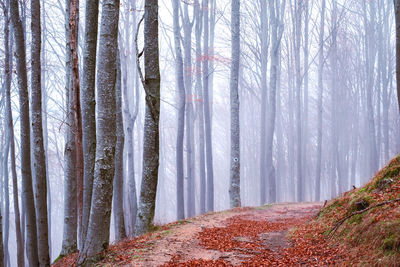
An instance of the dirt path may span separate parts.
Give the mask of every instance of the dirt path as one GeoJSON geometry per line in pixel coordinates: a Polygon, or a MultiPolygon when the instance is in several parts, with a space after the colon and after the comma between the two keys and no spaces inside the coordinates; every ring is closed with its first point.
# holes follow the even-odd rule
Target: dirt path
{"type": "Polygon", "coordinates": [[[141,246],[137,246],[134,250],[124,252],[125,257],[119,259],[125,259],[116,265],[121,266],[216,266],[234,266],[251,264],[257,261],[257,257],[272,263],[282,258],[279,253],[290,246],[287,236],[288,231],[293,227],[307,221],[318,212],[322,205],[321,203],[282,203],[258,208],[241,208],[222,212],[207,214],[165,227],[146,237],[141,246]],[[131,256],[126,258],[126,252],[131,256]]]}

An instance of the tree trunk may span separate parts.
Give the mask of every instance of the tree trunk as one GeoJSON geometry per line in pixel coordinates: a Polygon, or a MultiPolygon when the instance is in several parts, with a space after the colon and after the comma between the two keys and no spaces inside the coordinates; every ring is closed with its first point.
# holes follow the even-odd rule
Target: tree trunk
{"type": "Polygon", "coordinates": [[[112,203],[113,182],[115,167],[116,129],[116,93],[115,89],[116,83],[116,62],[118,46],[119,1],[109,0],[105,0],[102,4],[101,23],[99,45],[99,60],[102,64],[98,64],[97,77],[97,130],[96,153],[95,169],[93,187],[92,203],[87,235],[85,241],[81,260],[89,262],[96,260],[102,257],[102,252],[107,249],[109,244],[110,222],[112,203]]]}
{"type": "Polygon", "coordinates": [[[83,198],[82,223],[80,226],[79,241],[80,249],[84,245],[89,221],[93,186],[96,145],[96,132],[95,109],[95,82],[96,60],[97,37],[98,29],[98,22],[99,4],[98,0],[86,0],[85,19],[85,36],[83,58],[82,85],[82,93],[81,97],[82,109],[82,127],[83,163],[84,170],[83,181],[83,198]]]}
{"type": "MultiPolygon", "coordinates": [[[[4,26],[5,64],[4,70],[5,72],[5,94],[6,102],[5,107],[7,120],[6,121],[8,131],[7,135],[10,146],[10,159],[12,179],[13,189],[13,204],[14,210],[15,226],[17,249],[17,263],[18,267],[23,267],[25,255],[24,254],[24,243],[22,239],[21,232],[21,226],[19,205],[18,196],[18,182],[16,169],[15,156],[14,129],[12,113],[11,100],[11,91],[12,71],[13,67],[12,60],[12,43],[13,45],[12,34],[10,37],[10,30],[9,19],[6,18],[6,22],[4,26]]],[[[4,17],[9,18],[9,1],[6,1],[6,8],[4,11],[4,17]]]]}
{"type": "Polygon", "coordinates": [[[159,128],[160,106],[160,81],[159,58],[158,33],[158,0],[145,0],[144,31],[144,42],[145,78],[141,77],[143,86],[146,93],[146,103],[144,131],[143,150],[143,171],[138,211],[135,230],[137,236],[147,232],[151,229],[154,216],[158,178],[159,156],[159,128]]]}
{"type": "Polygon", "coordinates": [[[123,169],[123,165],[124,159],[123,155],[124,143],[124,130],[122,114],[122,106],[121,83],[121,70],[120,55],[117,51],[116,78],[115,86],[116,100],[116,137],[117,135],[115,154],[115,165],[114,182],[113,189],[114,187],[113,200],[113,209],[114,217],[115,233],[115,237],[116,241],[126,238],[126,234],[124,218],[123,199],[123,184],[124,180],[123,169]]]}
{"type": "Polygon", "coordinates": [[[202,56],[201,40],[202,26],[202,17],[203,13],[201,11],[199,0],[195,0],[195,9],[196,25],[195,29],[196,45],[196,88],[198,104],[196,108],[198,113],[199,119],[198,131],[199,137],[199,167],[200,189],[200,213],[202,214],[206,212],[206,185],[205,162],[204,127],[204,104],[202,84],[201,68],[202,56]]]}
{"type": "Polygon", "coordinates": [[[32,103],[31,107],[32,127],[33,160],[35,195],[36,219],[38,239],[38,253],[40,266],[50,266],[48,235],[47,193],[47,179],[45,153],[43,139],[42,106],[41,64],[41,30],[40,7],[40,0],[31,0],[31,29],[32,35],[31,58],[31,99],[32,103]]]}
{"type": "Polygon", "coordinates": [[[326,0],[322,0],[321,14],[320,27],[319,37],[318,72],[318,98],[317,103],[318,101],[317,108],[318,115],[317,124],[318,122],[317,131],[317,160],[316,165],[315,196],[315,200],[318,201],[321,199],[321,172],[322,150],[322,125],[323,119],[322,121],[323,113],[323,79],[324,57],[324,34],[325,14],[326,0]]]}
{"type": "Polygon", "coordinates": [[[233,0],[231,3],[231,56],[232,60],[230,78],[230,96],[231,138],[231,143],[230,176],[230,187],[229,191],[231,208],[241,206],[240,189],[240,112],[238,87],[239,85],[240,43],[240,0],[233,0]]]}
{"type": "Polygon", "coordinates": [[[66,118],[67,122],[66,133],[66,140],[64,152],[64,220],[63,241],[60,256],[64,256],[77,251],[77,229],[78,225],[77,212],[78,205],[77,200],[77,148],[75,134],[77,133],[77,129],[74,106],[75,90],[80,89],[75,87],[76,83],[74,80],[74,56],[73,54],[77,52],[77,44],[75,41],[77,37],[72,35],[77,34],[77,29],[73,27],[77,27],[77,21],[73,20],[78,18],[76,12],[77,12],[78,4],[76,0],[71,0],[66,2],[66,102],[66,118]]]}
{"type": "Polygon", "coordinates": [[[394,2],[395,17],[396,37],[396,80],[397,94],[398,104],[399,112],[400,110],[400,0],[393,0],[394,2]]]}
{"type": "Polygon", "coordinates": [[[260,128],[261,126],[260,139],[260,199],[260,205],[264,205],[267,201],[266,194],[266,180],[267,176],[266,159],[266,127],[267,117],[266,119],[267,111],[267,104],[268,100],[267,91],[267,75],[268,53],[268,32],[267,9],[267,4],[265,0],[261,0],[261,12],[260,16],[261,24],[261,32],[259,33],[261,41],[261,117],[260,128]]]}
{"type": "Polygon", "coordinates": [[[206,156],[207,178],[207,212],[214,211],[214,183],[213,162],[212,139],[211,119],[210,110],[209,83],[209,46],[209,24],[208,7],[209,9],[208,1],[210,0],[203,0],[203,26],[204,30],[203,43],[203,47],[204,55],[202,63],[203,79],[203,86],[204,106],[203,104],[204,112],[205,148],[206,156]]]}
{"type": "Polygon", "coordinates": [[[193,217],[195,214],[195,158],[194,131],[194,113],[193,102],[195,98],[192,93],[192,76],[194,72],[192,70],[192,56],[191,52],[192,48],[192,30],[194,21],[190,22],[188,11],[188,4],[185,2],[184,9],[184,16],[183,20],[184,38],[183,42],[184,50],[184,82],[186,93],[186,99],[185,97],[186,105],[185,121],[186,127],[186,147],[187,185],[186,189],[187,195],[187,217],[193,217]]]}
{"type": "Polygon", "coordinates": [[[10,14],[14,33],[16,48],[15,52],[17,65],[18,84],[19,90],[20,122],[21,162],[22,184],[22,197],[26,210],[26,242],[27,258],[29,263],[35,266],[39,264],[37,239],[36,216],[32,184],[31,161],[30,126],[29,103],[26,59],[24,30],[22,24],[19,14],[18,0],[10,0],[10,14]]]}
{"type": "Polygon", "coordinates": [[[177,110],[178,114],[177,119],[177,128],[176,151],[176,160],[177,182],[176,190],[177,198],[177,220],[181,220],[185,218],[184,209],[184,179],[183,156],[184,131],[185,113],[185,92],[183,70],[183,61],[181,47],[181,38],[179,20],[179,9],[180,7],[179,0],[172,0],[173,8],[173,27],[174,35],[175,55],[175,64],[176,82],[178,94],[177,99],[177,110]]]}
{"type": "Polygon", "coordinates": [[[296,126],[297,148],[296,152],[297,156],[297,201],[299,202],[303,201],[304,197],[304,190],[303,173],[302,169],[303,165],[302,154],[302,106],[301,96],[302,94],[301,90],[302,84],[300,54],[301,37],[302,11],[302,2],[296,0],[295,7],[295,30],[294,45],[295,49],[294,53],[295,61],[296,83],[296,90],[295,94],[296,98],[296,126]]]}

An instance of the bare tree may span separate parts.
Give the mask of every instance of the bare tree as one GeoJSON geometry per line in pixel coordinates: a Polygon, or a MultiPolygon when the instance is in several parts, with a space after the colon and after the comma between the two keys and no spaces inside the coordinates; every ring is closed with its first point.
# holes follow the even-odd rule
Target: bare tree
{"type": "Polygon", "coordinates": [[[323,79],[324,57],[324,40],[325,18],[326,0],[322,0],[321,10],[320,14],[321,14],[320,24],[319,41],[319,52],[318,59],[319,57],[318,66],[318,107],[317,111],[318,117],[317,122],[318,120],[317,132],[318,130],[317,139],[317,156],[315,186],[315,198],[318,202],[321,197],[321,172],[322,150],[322,127],[323,119],[322,121],[323,109],[323,79]]]}
{"type": "MultiPolygon", "coordinates": [[[[152,226],[152,222],[154,217],[156,195],[158,179],[159,155],[159,128],[160,106],[160,81],[159,58],[158,33],[158,0],[145,0],[144,30],[144,60],[145,78],[140,70],[141,79],[146,95],[146,105],[144,130],[143,151],[143,170],[141,187],[138,212],[136,221],[135,234],[140,235],[150,230],[152,226]]],[[[139,61],[139,52],[137,55],[139,61]]]]}
{"type": "Polygon", "coordinates": [[[11,72],[13,66],[12,61],[12,43],[13,45],[12,34],[10,37],[10,27],[9,6],[9,2],[10,1],[6,0],[3,8],[4,18],[6,18],[4,25],[4,39],[5,65],[4,69],[5,73],[5,95],[6,103],[5,107],[6,115],[6,123],[8,131],[7,135],[10,146],[10,158],[11,170],[13,189],[13,202],[15,226],[16,239],[17,247],[17,263],[18,267],[24,266],[24,246],[21,234],[21,226],[19,205],[18,196],[18,182],[16,169],[15,156],[14,127],[13,122],[11,102],[11,90],[12,70],[11,72]]]}
{"type": "Polygon", "coordinates": [[[26,245],[28,262],[33,265],[39,265],[38,253],[36,220],[36,216],[32,183],[31,160],[30,120],[29,107],[28,85],[24,30],[23,25],[19,13],[18,0],[10,0],[10,15],[14,33],[16,48],[15,54],[16,58],[19,93],[20,119],[21,164],[22,182],[22,189],[23,191],[22,200],[26,209],[25,211],[26,221],[26,245]]]}
{"type": "Polygon", "coordinates": [[[399,109],[400,111],[400,0],[393,0],[394,2],[395,17],[396,33],[396,80],[398,104],[399,109]]]}
{"type": "Polygon", "coordinates": [[[209,89],[209,76],[210,72],[209,67],[209,56],[210,58],[209,49],[209,0],[203,0],[203,51],[204,53],[202,63],[203,87],[204,128],[205,134],[205,143],[207,179],[207,211],[214,211],[214,181],[213,158],[212,140],[211,117],[209,89]]]}
{"type": "Polygon", "coordinates": [[[48,234],[47,194],[47,175],[43,135],[42,110],[42,95],[41,72],[41,23],[40,0],[31,0],[31,30],[32,34],[31,57],[31,99],[32,103],[31,107],[32,129],[33,157],[33,161],[35,193],[36,222],[37,226],[38,242],[38,246],[39,266],[50,266],[48,234]]]}
{"type": "MultiPolygon", "coordinates": [[[[186,92],[185,105],[186,109],[185,114],[186,134],[186,173],[187,185],[186,189],[187,195],[187,217],[193,217],[195,213],[195,151],[194,128],[194,104],[193,106],[194,97],[192,91],[192,74],[194,73],[192,69],[192,33],[195,17],[195,13],[191,22],[190,20],[188,8],[189,4],[185,2],[184,7],[183,16],[181,15],[183,21],[184,39],[183,37],[184,59],[184,84],[186,92]]],[[[197,10],[193,7],[193,14],[197,10]]]]}
{"type": "Polygon", "coordinates": [[[82,136],[84,173],[83,182],[83,199],[82,222],[80,226],[79,241],[80,248],[83,246],[86,237],[89,220],[93,186],[94,172],[96,145],[96,133],[95,110],[95,82],[96,60],[97,39],[98,27],[98,16],[99,4],[98,0],[86,0],[85,19],[85,32],[83,58],[82,87],[81,101],[82,105],[82,123],[85,127],[82,127],[82,136]]]}
{"type": "Polygon", "coordinates": [[[76,80],[76,68],[74,71],[74,54],[77,53],[77,43],[78,25],[77,21],[78,17],[78,0],[71,0],[66,2],[66,19],[65,23],[66,33],[66,119],[67,123],[64,153],[64,175],[65,179],[64,186],[64,224],[62,248],[59,256],[64,256],[77,251],[77,229],[78,225],[77,210],[78,206],[77,197],[77,149],[76,138],[77,128],[75,116],[75,107],[74,102],[75,94],[75,90],[79,90],[79,85],[76,80]]]}
{"type": "Polygon", "coordinates": [[[98,65],[97,72],[97,127],[96,155],[92,202],[88,230],[82,254],[81,261],[85,261],[90,262],[102,257],[101,252],[108,248],[109,240],[110,225],[113,189],[113,181],[115,169],[116,127],[116,80],[118,40],[119,1],[107,0],[102,3],[101,23],[99,45],[99,62],[103,63],[98,65]]]}
{"type": "Polygon", "coordinates": [[[114,174],[113,197],[113,210],[114,216],[115,234],[115,238],[117,241],[126,238],[126,232],[124,219],[123,198],[123,185],[124,179],[123,165],[124,159],[123,155],[124,143],[124,129],[122,113],[122,105],[121,82],[121,68],[120,55],[117,50],[116,75],[115,89],[116,97],[116,132],[117,140],[116,138],[115,157],[115,170],[114,174]]]}
{"type": "Polygon", "coordinates": [[[232,58],[230,80],[231,127],[231,158],[230,162],[231,166],[230,175],[230,187],[229,191],[230,195],[230,203],[231,207],[237,207],[241,206],[240,189],[240,116],[239,95],[238,91],[239,81],[240,48],[240,0],[233,0],[231,3],[231,42],[232,46],[231,51],[232,58]]]}
{"type": "Polygon", "coordinates": [[[185,88],[184,84],[183,63],[181,44],[181,38],[179,20],[179,11],[180,7],[179,0],[172,0],[173,8],[173,19],[174,39],[176,62],[175,61],[176,82],[178,91],[177,102],[177,110],[178,114],[177,119],[178,126],[177,128],[176,151],[176,160],[177,182],[177,219],[180,220],[185,218],[184,209],[184,181],[183,154],[185,111],[185,88]]]}
{"type": "Polygon", "coordinates": [[[203,92],[202,85],[201,64],[202,54],[201,39],[201,35],[203,26],[202,21],[203,12],[201,10],[199,0],[195,0],[195,16],[196,24],[195,28],[196,48],[196,64],[195,68],[196,74],[196,90],[199,99],[197,107],[196,107],[199,119],[198,133],[199,137],[199,165],[200,187],[200,213],[206,213],[206,183],[205,162],[204,123],[204,109],[203,92]]]}

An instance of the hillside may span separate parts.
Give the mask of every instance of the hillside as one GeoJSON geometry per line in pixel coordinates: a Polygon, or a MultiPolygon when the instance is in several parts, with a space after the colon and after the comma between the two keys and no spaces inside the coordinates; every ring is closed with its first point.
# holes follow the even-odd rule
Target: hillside
{"type": "Polygon", "coordinates": [[[345,263],[351,265],[400,266],[400,156],[396,156],[388,165],[378,172],[374,178],[367,184],[363,187],[347,192],[342,196],[329,202],[327,206],[323,208],[317,219],[309,223],[313,231],[322,232],[322,236],[329,239],[329,244],[337,244],[341,249],[346,248],[347,252],[345,263]]]}
{"type": "MultiPolygon", "coordinates": [[[[241,208],[215,213],[210,213],[190,219],[158,227],[153,232],[130,240],[126,240],[111,246],[103,261],[96,266],[262,266],[293,266],[297,265],[316,266],[400,266],[400,157],[396,157],[365,186],[348,192],[339,197],[328,202],[322,208],[322,203],[284,203],[253,208],[241,208]]],[[[70,255],[53,266],[70,266],[75,264],[76,255],[70,255]]]]}

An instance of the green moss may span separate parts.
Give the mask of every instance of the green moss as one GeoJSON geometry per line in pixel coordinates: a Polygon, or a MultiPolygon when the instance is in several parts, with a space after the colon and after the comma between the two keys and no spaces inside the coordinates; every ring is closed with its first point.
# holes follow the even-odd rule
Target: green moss
{"type": "Polygon", "coordinates": [[[381,249],[386,252],[400,252],[400,238],[398,233],[389,233],[389,234],[382,242],[381,249]]]}
{"type": "Polygon", "coordinates": [[[349,225],[350,224],[360,224],[363,218],[363,214],[358,214],[353,216],[348,220],[349,225]]]}

